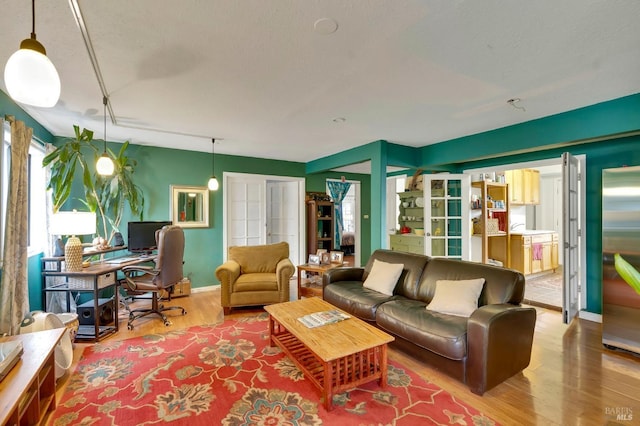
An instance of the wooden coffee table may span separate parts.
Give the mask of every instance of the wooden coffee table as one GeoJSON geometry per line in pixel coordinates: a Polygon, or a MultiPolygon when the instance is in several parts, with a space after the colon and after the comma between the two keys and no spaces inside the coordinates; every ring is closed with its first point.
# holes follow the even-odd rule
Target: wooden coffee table
{"type": "Polygon", "coordinates": [[[331,411],[333,395],[371,381],[378,380],[381,387],[386,387],[387,379],[387,344],[395,338],[355,317],[335,323],[309,329],[297,319],[311,313],[337,309],[332,305],[316,297],[305,299],[265,306],[265,310],[269,313],[269,329],[271,346],[277,345],[301,370],[310,381],[321,391],[325,408],[331,411]]]}

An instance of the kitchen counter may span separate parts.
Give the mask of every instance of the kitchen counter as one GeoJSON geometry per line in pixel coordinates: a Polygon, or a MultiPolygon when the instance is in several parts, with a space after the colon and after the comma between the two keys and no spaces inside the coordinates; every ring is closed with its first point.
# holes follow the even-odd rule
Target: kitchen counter
{"type": "Polygon", "coordinates": [[[521,230],[517,231],[511,231],[510,234],[513,235],[535,235],[548,234],[552,234],[556,232],[557,231],[545,230],[521,230]]]}
{"type": "Polygon", "coordinates": [[[511,243],[511,267],[521,272],[525,275],[533,274],[546,271],[554,271],[558,266],[558,254],[559,244],[557,232],[546,230],[519,230],[510,233],[511,243]]]}

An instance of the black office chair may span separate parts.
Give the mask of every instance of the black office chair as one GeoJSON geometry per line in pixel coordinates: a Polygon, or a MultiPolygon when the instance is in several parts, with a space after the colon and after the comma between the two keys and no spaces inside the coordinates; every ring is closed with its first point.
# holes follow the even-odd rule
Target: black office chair
{"type": "Polygon", "coordinates": [[[165,326],[169,326],[171,323],[163,312],[171,310],[182,310],[182,315],[186,315],[186,310],[178,306],[163,306],[160,302],[160,295],[165,289],[169,302],[171,299],[172,287],[180,282],[183,278],[183,259],[185,242],[183,229],[179,226],[171,225],[164,227],[156,232],[157,254],[155,267],[148,267],[135,265],[122,267],[125,278],[125,285],[131,292],[152,292],[152,308],[132,309],[129,314],[128,329],[133,330],[133,320],[152,314],[157,314],[163,319],[165,326]]]}

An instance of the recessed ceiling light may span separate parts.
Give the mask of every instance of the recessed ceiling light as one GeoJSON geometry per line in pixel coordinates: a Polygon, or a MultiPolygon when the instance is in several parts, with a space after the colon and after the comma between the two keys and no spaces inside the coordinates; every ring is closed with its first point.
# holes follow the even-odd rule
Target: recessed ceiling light
{"type": "Polygon", "coordinates": [[[335,123],[342,123],[346,122],[346,118],[342,117],[337,117],[332,120],[335,123]]]}
{"type": "Polygon", "coordinates": [[[338,27],[338,23],[334,19],[330,18],[322,18],[317,20],[314,24],[314,31],[319,34],[326,35],[332,34],[337,31],[338,27]]]}

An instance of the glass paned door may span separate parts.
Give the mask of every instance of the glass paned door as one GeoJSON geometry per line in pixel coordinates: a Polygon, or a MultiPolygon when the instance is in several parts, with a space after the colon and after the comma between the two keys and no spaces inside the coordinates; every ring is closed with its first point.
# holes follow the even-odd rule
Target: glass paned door
{"type": "Polygon", "coordinates": [[[425,209],[425,254],[436,257],[445,257],[468,260],[469,256],[470,230],[469,220],[470,192],[470,179],[468,175],[460,175],[442,174],[440,175],[424,176],[424,189],[425,199],[429,201],[425,209]]]}

